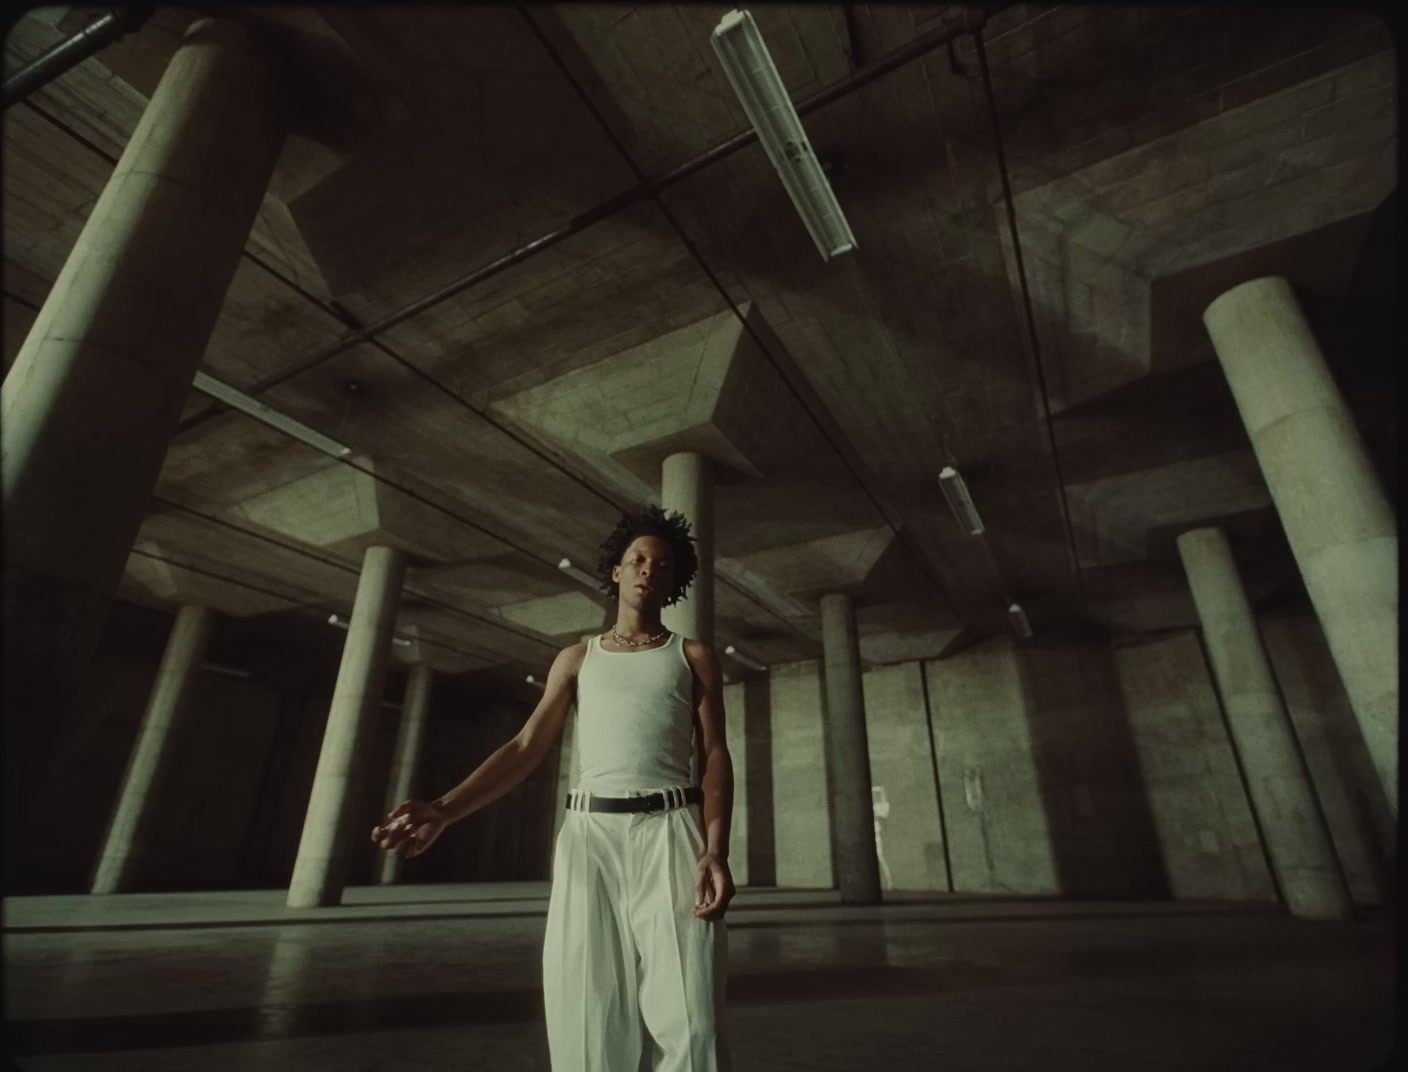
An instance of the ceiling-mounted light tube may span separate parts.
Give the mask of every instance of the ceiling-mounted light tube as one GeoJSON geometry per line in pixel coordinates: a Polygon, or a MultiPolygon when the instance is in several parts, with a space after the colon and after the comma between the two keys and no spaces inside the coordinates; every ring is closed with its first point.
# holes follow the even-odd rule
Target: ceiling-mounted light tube
{"type": "Polygon", "coordinates": [[[755,660],[741,653],[735,646],[730,644],[725,647],[725,653],[735,660],[743,665],[755,670],[764,671],[768,669],[766,665],[755,660]]]}
{"type": "Polygon", "coordinates": [[[243,679],[247,679],[252,677],[252,673],[247,670],[236,668],[213,662],[202,662],[201,668],[215,673],[243,679]]]}
{"type": "Polygon", "coordinates": [[[824,259],[858,248],[857,242],[805,133],[804,128],[752,17],[747,11],[735,10],[726,14],[711,35],[711,43],[762,145],[824,259]]]}
{"type": "Polygon", "coordinates": [[[939,475],[939,485],[955,516],[971,535],[981,535],[985,531],[983,523],[972,500],[962,476],[952,466],[944,466],[939,475]]]}
{"type": "Polygon", "coordinates": [[[545,683],[537,680],[534,675],[530,674],[526,676],[526,683],[537,686],[539,688],[545,688],[545,683]]]}
{"type": "Polygon", "coordinates": [[[1025,639],[1033,637],[1033,631],[1026,614],[1022,607],[1014,602],[1008,607],[1008,615],[1014,630],[1018,636],[1025,639]]]}
{"type": "Polygon", "coordinates": [[[598,579],[585,571],[575,566],[569,558],[563,557],[557,565],[560,570],[582,584],[596,591],[600,591],[600,583],[598,579]]]}
{"type": "Polygon", "coordinates": [[[197,371],[193,386],[205,394],[325,453],[337,458],[343,458],[351,452],[351,448],[332,439],[271,407],[254,397],[247,395],[201,371],[197,371]]]}
{"type": "MultiPolygon", "coordinates": [[[[329,624],[344,630],[349,629],[350,623],[335,613],[328,618],[329,624]]],[[[412,646],[413,642],[412,640],[392,635],[392,643],[399,646],[412,646]]]]}

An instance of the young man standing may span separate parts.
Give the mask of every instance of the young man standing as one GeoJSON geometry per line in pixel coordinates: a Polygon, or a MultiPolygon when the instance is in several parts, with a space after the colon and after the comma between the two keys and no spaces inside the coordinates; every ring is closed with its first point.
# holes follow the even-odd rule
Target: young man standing
{"type": "Polygon", "coordinates": [[[549,673],[543,697],[517,736],[486,759],[466,780],[434,802],[406,801],[371,836],[381,847],[410,858],[428,849],[445,827],[498,799],[522,781],[549,753],[575,700],[579,774],[555,848],[543,960],[546,1019],[552,1072],[636,1072],[649,1033],[655,1072],[726,1072],[731,1066],[723,1024],[726,965],[725,912],[734,892],[727,857],[733,786],[731,762],[725,741],[721,673],[711,646],[672,634],[661,626],[660,610],[683,597],[698,567],[687,520],[651,506],[623,518],[602,546],[599,570],[605,591],[619,599],[616,625],[607,633],[560,651],[549,673]],[[700,785],[691,785],[691,757],[697,731],[700,744],[700,785]]]}

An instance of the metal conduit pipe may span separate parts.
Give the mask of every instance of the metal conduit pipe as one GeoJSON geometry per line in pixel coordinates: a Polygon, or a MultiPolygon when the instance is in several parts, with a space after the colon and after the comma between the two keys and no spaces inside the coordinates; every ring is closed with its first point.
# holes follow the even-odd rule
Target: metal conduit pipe
{"type": "MultiPolygon", "coordinates": [[[[257,394],[342,353],[439,304],[546,249],[639,202],[649,198],[757,141],[757,133],[751,126],[700,155],[654,178],[648,179],[577,216],[560,227],[451,282],[431,294],[371,324],[356,329],[302,365],[257,385],[252,392],[257,394]]],[[[1009,2],[998,2],[967,11],[961,19],[934,28],[795,105],[800,116],[847,95],[910,62],[967,34],[977,34],[993,14],[1013,5],[1009,2]]]]}
{"type": "Polygon", "coordinates": [[[139,29],[155,9],[151,5],[110,11],[38,57],[3,82],[3,108],[7,109],[113,42],[139,29]]]}
{"type": "Polygon", "coordinates": [[[1000,176],[1006,218],[1013,250],[1028,337],[1028,343],[1042,404],[1045,428],[1058,492],[1068,557],[1074,574],[1084,616],[1088,621],[1090,616],[1089,602],[1071,520],[1065,480],[1060,461],[1050,406],[1048,387],[1042,362],[1028,279],[1026,273],[999,116],[986,50],[981,32],[975,32],[973,36],[1000,176]]]}

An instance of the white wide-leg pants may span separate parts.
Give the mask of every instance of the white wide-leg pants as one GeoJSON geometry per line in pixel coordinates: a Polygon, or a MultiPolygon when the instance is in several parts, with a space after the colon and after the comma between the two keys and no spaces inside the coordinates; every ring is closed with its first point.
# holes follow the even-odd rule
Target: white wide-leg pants
{"type": "Polygon", "coordinates": [[[706,847],[699,804],[650,813],[607,813],[568,809],[556,842],[543,957],[545,1010],[552,1071],[558,1072],[727,1072],[731,1067],[723,1026],[727,952],[725,921],[705,921],[693,916],[698,862],[706,847]]]}

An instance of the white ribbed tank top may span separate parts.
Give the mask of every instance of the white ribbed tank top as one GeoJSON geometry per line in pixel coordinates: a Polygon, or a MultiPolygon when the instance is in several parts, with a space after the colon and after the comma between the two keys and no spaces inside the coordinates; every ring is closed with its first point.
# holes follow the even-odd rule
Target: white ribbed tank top
{"type": "Polygon", "coordinates": [[[679,634],[673,634],[663,647],[640,652],[612,652],[600,648],[600,637],[592,637],[577,676],[577,716],[578,788],[609,794],[690,785],[693,742],[693,675],[679,634]]]}

